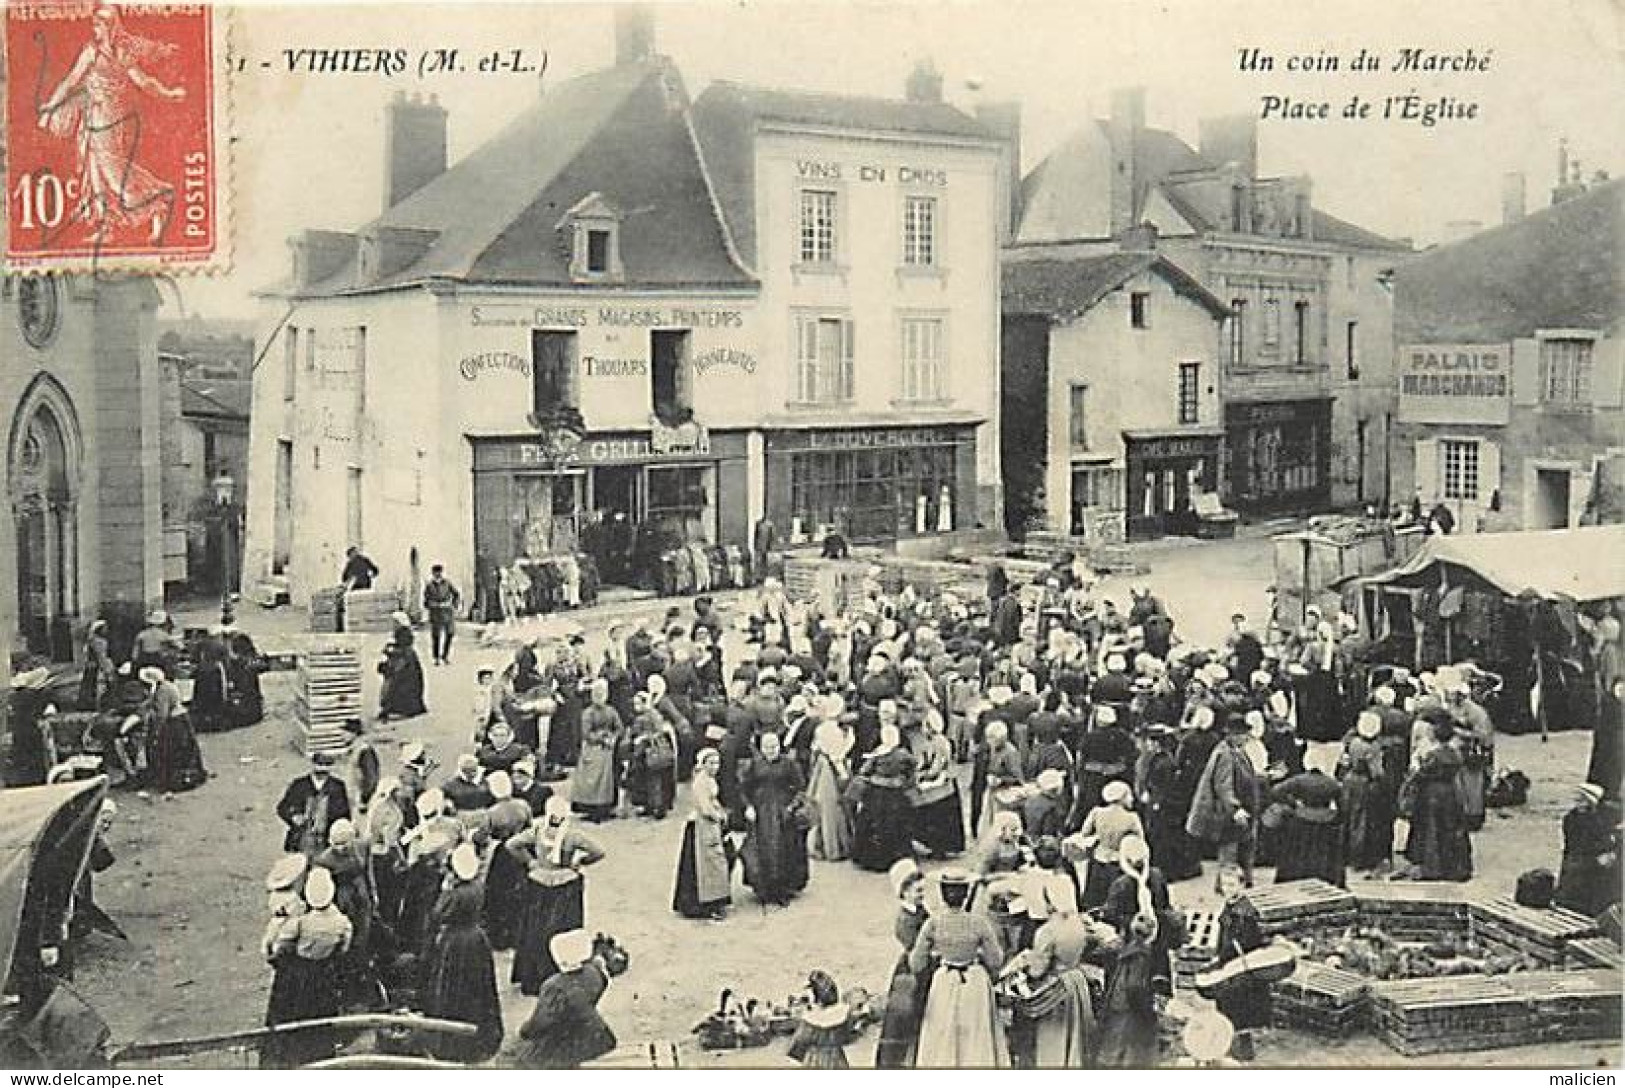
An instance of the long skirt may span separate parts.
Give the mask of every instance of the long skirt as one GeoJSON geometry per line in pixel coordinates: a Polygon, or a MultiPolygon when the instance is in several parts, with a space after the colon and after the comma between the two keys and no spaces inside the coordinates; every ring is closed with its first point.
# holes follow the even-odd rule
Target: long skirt
{"type": "Polygon", "coordinates": [[[886,998],[884,1019],[876,1053],[875,1066],[881,1069],[905,1069],[914,1066],[930,975],[918,976],[909,969],[906,952],[894,968],[886,998]]]}
{"type": "Polygon", "coordinates": [[[527,996],[534,996],[544,981],[559,971],[549,948],[550,940],[558,934],[583,927],[584,917],[584,880],[578,878],[560,886],[540,886],[528,878],[511,978],[527,996]]]}
{"type": "Polygon", "coordinates": [[[702,918],[727,906],[731,899],[731,867],[721,827],[710,820],[691,820],[686,823],[679,858],[676,882],[673,898],[673,910],[688,918],[702,918]]]}
{"type": "MultiPolygon", "coordinates": [[[[265,1018],[267,1028],[292,1022],[332,1017],[339,1014],[339,984],[336,959],[308,960],[289,952],[279,956],[274,965],[274,975],[265,1018]]],[[[265,1040],[260,1047],[260,1065],[265,1068],[292,1068],[333,1056],[336,1042],[330,1032],[322,1031],[303,1031],[265,1040]]]]}
{"type": "Polygon", "coordinates": [[[1105,904],[1112,885],[1118,877],[1122,875],[1122,870],[1117,864],[1098,860],[1091,856],[1088,861],[1080,905],[1085,912],[1105,904]]]}
{"type": "Polygon", "coordinates": [[[631,803],[649,815],[658,818],[663,818],[673,807],[676,789],[676,766],[659,769],[648,768],[641,755],[634,755],[627,774],[628,797],[631,803]]]}
{"type": "Polygon", "coordinates": [[[1418,869],[1417,878],[1427,880],[1465,881],[1472,877],[1472,845],[1453,783],[1428,783],[1415,804],[1405,854],[1418,869]]]}
{"type": "Polygon", "coordinates": [[[470,1064],[490,1059],[501,1047],[504,1030],[491,947],[479,926],[467,925],[442,930],[435,945],[424,1001],[424,1011],[428,1016],[471,1023],[479,1029],[474,1037],[436,1037],[431,1043],[431,1051],[439,1060],[470,1064]]]}
{"type": "Polygon", "coordinates": [[[912,810],[904,790],[891,787],[871,788],[866,791],[854,824],[853,858],[861,868],[885,873],[897,860],[912,856],[912,810]]]}
{"type": "Polygon", "coordinates": [[[824,860],[835,861],[844,860],[851,856],[853,835],[851,820],[842,801],[842,788],[826,757],[815,756],[808,796],[812,811],[812,825],[808,833],[808,850],[811,856],[824,860]]]}
{"type": "Polygon", "coordinates": [[[618,798],[614,748],[591,743],[582,745],[579,762],[571,782],[571,800],[577,810],[595,815],[606,815],[614,811],[618,798]]]}
{"type": "Polygon", "coordinates": [[[1033,1034],[1032,1068],[1041,1069],[1086,1068],[1090,1063],[1095,1023],[1088,981],[1080,969],[1072,968],[1059,976],[1067,995],[1056,1010],[1036,1023],[1033,1034]]]}
{"type": "Polygon", "coordinates": [[[958,786],[954,785],[947,796],[935,801],[913,808],[913,837],[937,856],[950,856],[962,853],[965,848],[964,816],[958,786]]]}
{"type": "Polygon", "coordinates": [[[1009,1068],[1010,1062],[1003,1030],[994,1000],[992,984],[987,972],[979,964],[961,968],[942,965],[933,975],[922,1018],[915,1064],[917,1068],[948,1069],[983,1068],[1009,1068]]]}
{"type": "Polygon", "coordinates": [[[1362,775],[1349,775],[1343,782],[1343,807],[1347,865],[1358,870],[1372,870],[1390,861],[1393,836],[1393,814],[1389,809],[1387,792],[1382,784],[1362,775]]]}
{"type": "Polygon", "coordinates": [[[162,792],[179,792],[189,790],[203,783],[207,777],[198,743],[188,716],[183,714],[173,716],[158,725],[150,741],[149,763],[155,788],[162,792]]]}
{"type": "Polygon", "coordinates": [[[1281,883],[1314,877],[1340,888],[1346,883],[1344,858],[1343,826],[1340,818],[1326,823],[1312,823],[1289,815],[1276,835],[1276,882],[1281,883]]]}
{"type": "Polygon", "coordinates": [[[515,946],[528,880],[524,866],[505,849],[502,843],[496,843],[493,851],[485,885],[483,908],[483,925],[492,949],[505,952],[515,946]]]}

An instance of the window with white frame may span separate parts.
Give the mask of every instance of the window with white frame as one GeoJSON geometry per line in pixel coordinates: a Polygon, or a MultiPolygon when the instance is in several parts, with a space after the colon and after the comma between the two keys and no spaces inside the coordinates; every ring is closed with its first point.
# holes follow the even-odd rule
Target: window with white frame
{"type": "Polygon", "coordinates": [[[1200,376],[1201,364],[1197,362],[1188,362],[1179,364],[1178,389],[1178,421],[1181,425],[1199,423],[1200,405],[1200,376]]]}
{"type": "Polygon", "coordinates": [[[935,266],[937,262],[936,231],[937,227],[937,198],[930,196],[907,196],[904,201],[903,214],[903,263],[908,266],[921,267],[935,266]]]}
{"type": "Polygon", "coordinates": [[[1442,476],[1442,494],[1446,500],[1478,501],[1479,496],[1479,483],[1480,445],[1476,440],[1445,439],[1440,441],[1440,460],[1442,476]]]}
{"type": "Polygon", "coordinates": [[[1576,407],[1591,405],[1592,340],[1579,338],[1559,339],[1542,339],[1540,346],[1541,398],[1545,403],[1576,407]]]}
{"type": "Polygon", "coordinates": [[[829,264],[835,262],[836,250],[837,192],[830,190],[801,190],[800,197],[799,241],[799,259],[802,264],[829,264]]]}
{"type": "Polygon", "coordinates": [[[854,328],[851,319],[839,316],[805,314],[797,316],[797,368],[796,401],[805,404],[832,404],[850,401],[854,395],[854,328]]]}
{"type": "Polygon", "coordinates": [[[905,317],[901,323],[902,386],[901,399],[908,401],[930,401],[942,399],[945,391],[943,318],[937,317],[905,317]]]}

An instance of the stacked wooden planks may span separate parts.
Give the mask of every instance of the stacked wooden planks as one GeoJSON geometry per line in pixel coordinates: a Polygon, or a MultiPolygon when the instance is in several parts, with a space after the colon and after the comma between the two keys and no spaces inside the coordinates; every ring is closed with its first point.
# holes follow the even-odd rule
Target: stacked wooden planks
{"type": "Polygon", "coordinates": [[[1187,940],[1174,954],[1174,968],[1177,981],[1187,988],[1194,987],[1194,976],[1212,965],[1217,957],[1218,926],[1219,910],[1199,908],[1186,911],[1187,940]]]}
{"type": "Polygon", "coordinates": [[[1493,899],[1476,901],[1471,905],[1471,933],[1475,940],[1494,950],[1528,955],[1540,963],[1555,966],[1564,962],[1566,944],[1571,940],[1598,935],[1595,921],[1576,912],[1559,907],[1533,908],[1520,905],[1509,895],[1493,899]]]}
{"type": "Polygon", "coordinates": [[[1610,939],[1604,936],[1571,939],[1565,946],[1564,966],[1572,969],[1607,968],[1617,971],[1625,970],[1625,952],[1610,939]]]}
{"type": "Polygon", "coordinates": [[[356,646],[335,642],[326,642],[309,648],[300,659],[295,704],[302,748],[307,756],[319,751],[343,752],[359,732],[362,719],[362,683],[359,653],[356,646]]]}
{"type": "Polygon", "coordinates": [[[404,596],[397,590],[373,589],[352,591],[344,595],[344,630],[348,632],[386,632],[393,629],[393,614],[404,609],[404,596]]]}
{"type": "Polygon", "coordinates": [[[1404,941],[1431,940],[1450,935],[1468,935],[1470,924],[1470,897],[1460,883],[1395,881],[1391,882],[1351,882],[1348,888],[1358,901],[1358,915],[1361,925],[1374,926],[1390,937],[1404,941]]]}
{"type": "Polygon", "coordinates": [[[1355,925],[1358,920],[1358,906],[1353,893],[1312,878],[1250,889],[1242,894],[1258,912],[1261,929],[1265,936],[1332,932],[1336,933],[1355,925]]]}
{"type": "Polygon", "coordinates": [[[344,612],[343,605],[344,591],[342,587],[331,587],[312,591],[309,608],[310,631],[320,633],[337,633],[342,631],[344,612]]]}
{"type": "Polygon", "coordinates": [[[1475,975],[1371,983],[1372,1022],[1378,1036],[1391,1047],[1409,1056],[1514,1046],[1534,1041],[1550,1042],[1619,1037],[1622,976],[1615,970],[1537,971],[1495,976],[1475,975]]]}
{"type": "Polygon", "coordinates": [[[1293,1027],[1320,1035],[1340,1038],[1349,1036],[1364,1028],[1368,1020],[1370,980],[1362,975],[1313,961],[1299,960],[1292,976],[1271,986],[1273,1019],[1277,1026],[1293,1027]]]}
{"type": "Polygon", "coordinates": [[[826,615],[835,615],[847,611],[863,600],[867,576],[872,564],[856,560],[830,560],[814,557],[793,557],[786,560],[784,570],[784,585],[787,596],[793,601],[811,601],[816,597],[826,615]]]}

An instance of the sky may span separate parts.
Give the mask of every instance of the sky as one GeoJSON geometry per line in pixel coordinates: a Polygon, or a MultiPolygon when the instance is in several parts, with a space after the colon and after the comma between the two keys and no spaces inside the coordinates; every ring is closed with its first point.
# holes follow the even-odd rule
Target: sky
{"type": "MultiPolygon", "coordinates": [[[[1260,112],[1263,95],[1331,106],[1331,120],[1263,119],[1259,123],[1261,173],[1310,175],[1317,206],[1370,229],[1427,244],[1446,238],[1452,222],[1499,223],[1504,174],[1523,172],[1531,211],[1548,203],[1562,137],[1587,172],[1625,173],[1625,8],[1623,0],[1146,0],[918,0],[910,1],[652,2],[658,50],[674,58],[692,97],[717,78],[817,91],[900,97],[909,70],[928,57],[942,73],[947,100],[968,109],[980,100],[1015,100],[1023,106],[1023,165],[1028,171],[1072,131],[1106,112],[1113,88],[1145,87],[1148,124],[1174,131],[1195,145],[1201,117],[1260,112]],[[1409,93],[1476,106],[1476,117],[1435,123],[1338,117],[1354,93],[1374,103],[1409,93]],[[1425,73],[1389,71],[1401,48],[1489,60],[1485,71],[1425,73]],[[1289,58],[1339,57],[1341,71],[1288,71],[1289,58]],[[1258,49],[1276,59],[1271,73],[1239,70],[1242,50],[1258,49]],[[1384,59],[1379,72],[1349,72],[1349,59],[1362,48],[1384,59]]],[[[613,63],[612,4],[416,2],[368,5],[248,5],[232,12],[231,50],[246,62],[231,83],[235,259],[229,274],[182,278],[163,315],[254,316],[252,290],[286,275],[288,237],[307,227],[354,229],[381,211],[384,106],[394,93],[436,94],[449,111],[451,158],[465,155],[558,81],[613,63]],[[405,49],[413,69],[398,75],[288,73],[285,49],[405,49]],[[515,49],[547,62],[544,74],[480,74],[470,58],[515,49]],[[471,71],[420,76],[414,69],[421,51],[456,48],[471,71]]]]}

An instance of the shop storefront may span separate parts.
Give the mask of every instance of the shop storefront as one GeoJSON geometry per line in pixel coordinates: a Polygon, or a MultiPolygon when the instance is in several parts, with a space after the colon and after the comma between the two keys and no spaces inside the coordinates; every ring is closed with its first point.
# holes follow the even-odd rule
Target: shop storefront
{"type": "Polygon", "coordinates": [[[591,432],[570,450],[551,449],[533,438],[473,438],[475,551],[485,564],[506,566],[525,561],[543,563],[554,557],[590,556],[604,584],[659,586],[661,556],[681,546],[743,545],[748,538],[745,520],[746,441],[743,432],[710,432],[691,426],[678,442],[667,432],[591,432]]]}
{"type": "Polygon", "coordinates": [[[974,525],[976,454],[974,425],[768,431],[765,438],[767,515],[789,541],[815,540],[834,529],[853,541],[879,541],[949,532],[974,525]]]}
{"type": "Polygon", "coordinates": [[[1225,418],[1227,470],[1222,474],[1229,487],[1227,504],[1245,512],[1266,512],[1324,507],[1329,501],[1331,418],[1331,398],[1321,397],[1300,400],[1261,402],[1233,402],[1226,405],[1225,418]]]}
{"type": "Polygon", "coordinates": [[[1225,433],[1217,428],[1194,431],[1188,428],[1178,431],[1125,432],[1126,462],[1126,528],[1130,540],[1142,540],[1171,535],[1193,535],[1197,528],[1197,501],[1200,494],[1217,491],[1225,433]]]}

